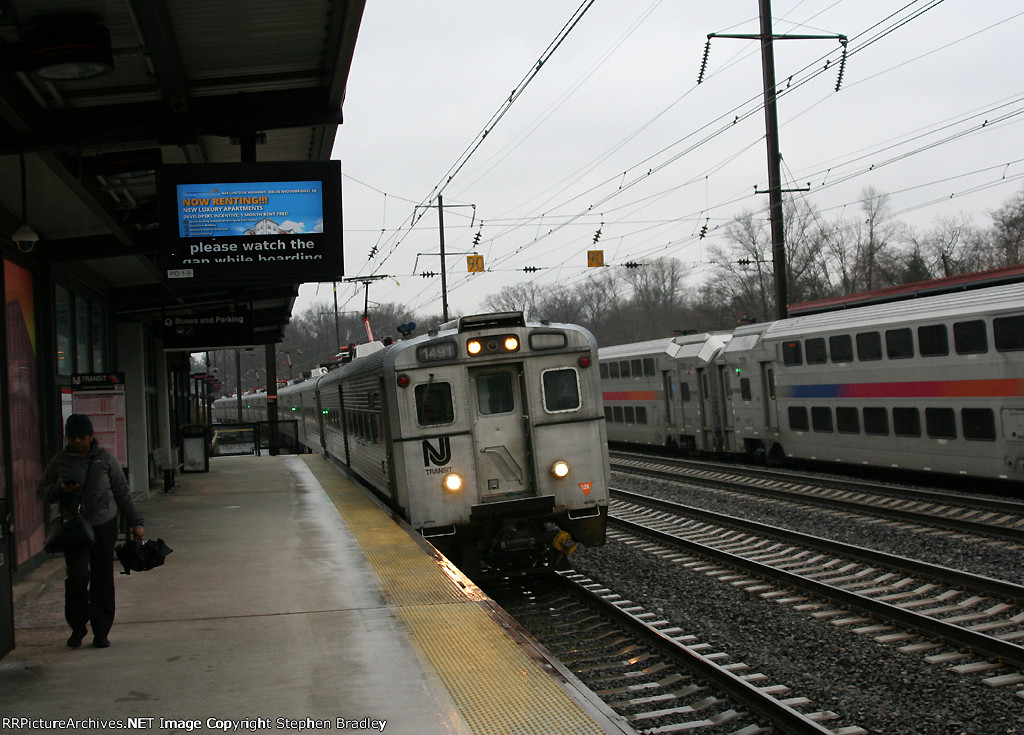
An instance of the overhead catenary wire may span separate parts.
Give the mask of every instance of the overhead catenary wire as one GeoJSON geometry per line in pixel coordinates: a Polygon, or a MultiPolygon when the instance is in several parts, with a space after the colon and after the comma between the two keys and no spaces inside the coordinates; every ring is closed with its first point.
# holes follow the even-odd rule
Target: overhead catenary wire
{"type": "MultiPolygon", "coordinates": [[[[906,4],[895,13],[889,15],[886,20],[890,20],[889,25],[874,24],[875,31],[867,31],[853,38],[860,39],[862,47],[866,48],[870,43],[874,43],[912,20],[917,16],[908,16],[907,13],[912,12],[919,14],[937,6],[942,0],[938,1],[925,4],[919,2],[906,4]],[[903,12],[902,16],[897,14],[903,12]]],[[[616,198],[614,194],[609,197],[576,209],[571,215],[555,214],[554,210],[558,207],[550,207],[546,216],[550,218],[562,217],[561,229],[573,226],[593,216],[598,207],[610,217],[615,217],[609,213],[629,207],[622,201],[628,197],[616,198]]],[[[533,251],[535,245],[541,243],[554,232],[546,232],[547,228],[541,228],[533,242],[526,243],[518,249],[505,239],[500,239],[497,234],[486,241],[488,248],[488,259],[492,270],[505,269],[505,263],[501,262],[501,258],[508,259],[510,249],[520,255],[533,251]]],[[[958,138],[954,137],[934,142],[922,141],[922,145],[913,151],[905,152],[897,151],[885,165],[892,165],[906,160],[910,157],[934,148],[953,142],[958,138]]],[[[541,215],[531,213],[528,217],[517,218],[509,217],[508,225],[514,233],[522,234],[523,230],[521,224],[529,220],[535,227],[541,215]]],[[[714,202],[706,203],[705,209],[712,210],[717,206],[735,202],[739,197],[729,194],[714,202]]],[[[847,174],[847,181],[871,171],[870,165],[865,165],[853,172],[847,174]]],[[[835,182],[842,182],[842,166],[837,166],[832,175],[835,182]]],[[[643,207],[643,198],[632,197],[636,207],[643,207]]],[[[657,164],[664,167],[670,163],[663,156],[657,160],[657,164]]],[[[639,177],[637,183],[653,178],[652,174],[644,174],[639,177]]],[[[614,175],[617,190],[622,175],[619,171],[614,175]]],[[[1008,117],[999,124],[1009,124],[1014,121],[1008,117]]],[[[632,244],[628,240],[618,242],[625,242],[632,254],[632,244]]],[[[798,72],[794,80],[794,86],[801,80],[798,72]]],[[[495,225],[503,224],[494,218],[489,219],[495,225]]],[[[687,229],[692,228],[693,218],[688,221],[687,229]]],[[[967,137],[971,133],[964,132],[959,137],[967,137]]],[[[647,199],[652,199],[657,195],[644,195],[647,199]]],[[[857,50],[851,44],[851,55],[857,50]]],[[[671,191],[673,187],[665,187],[663,191],[671,191]]],[[[750,110],[748,114],[756,114],[757,110],[750,110]]],[[[976,132],[984,132],[986,128],[979,128],[976,132]]],[[[687,218],[681,217],[667,222],[671,222],[687,218]]],[[[812,73],[819,74],[823,72],[816,70],[812,73]]],[[[749,190],[745,197],[750,200],[749,190]]],[[[615,236],[623,237],[618,231],[615,236]]],[[[665,238],[661,238],[659,242],[664,242],[665,238]]],[[[677,238],[680,242],[686,238],[677,238]]],[[[700,212],[693,212],[694,217],[700,212]]],[[[463,276],[463,281],[470,277],[463,276]]],[[[801,173],[800,180],[805,179],[801,173]]],[[[453,281],[453,289],[457,286],[453,281]]],[[[828,183],[833,183],[831,177],[828,183]]],[[[823,173],[829,169],[822,169],[823,173]]],[[[732,126],[727,126],[727,131],[732,126]]],[[[876,163],[875,170],[879,167],[876,163]]],[[[849,162],[843,165],[849,166],[849,162]]]]}

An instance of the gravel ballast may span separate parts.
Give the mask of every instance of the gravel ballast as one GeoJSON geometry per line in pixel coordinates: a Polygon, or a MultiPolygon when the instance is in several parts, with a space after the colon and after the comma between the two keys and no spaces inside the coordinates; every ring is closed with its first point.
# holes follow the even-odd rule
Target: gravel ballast
{"type": "MultiPolygon", "coordinates": [[[[807,696],[815,709],[836,711],[843,725],[857,725],[879,735],[1008,735],[1024,732],[1024,700],[1016,696],[1017,687],[994,688],[984,683],[982,675],[960,675],[945,664],[928,664],[921,653],[900,652],[898,644],[885,644],[774,601],[762,599],[715,578],[654,557],[630,545],[611,540],[604,547],[579,550],[574,559],[575,569],[610,587],[719,650],[769,677],[766,683],[790,686],[787,696],[807,696]]],[[[822,514],[814,510],[618,474],[613,484],[633,491],[820,536],[1019,583],[1023,580],[1021,551],[1005,544],[905,528],[846,515],[822,514]]]]}

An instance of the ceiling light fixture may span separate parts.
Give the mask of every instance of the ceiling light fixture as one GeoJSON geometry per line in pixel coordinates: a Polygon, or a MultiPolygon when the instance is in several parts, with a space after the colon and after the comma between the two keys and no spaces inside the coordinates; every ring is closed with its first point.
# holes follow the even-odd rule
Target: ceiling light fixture
{"type": "Polygon", "coordinates": [[[22,208],[22,220],[24,224],[15,231],[11,238],[20,251],[28,253],[32,251],[39,240],[39,236],[27,223],[27,174],[24,153],[20,153],[19,158],[21,182],[22,208]]]}
{"type": "Polygon", "coordinates": [[[107,28],[92,22],[75,22],[67,17],[35,27],[27,33],[24,40],[25,56],[28,66],[38,77],[51,81],[70,81],[88,79],[108,73],[114,68],[110,34],[107,28]]]}

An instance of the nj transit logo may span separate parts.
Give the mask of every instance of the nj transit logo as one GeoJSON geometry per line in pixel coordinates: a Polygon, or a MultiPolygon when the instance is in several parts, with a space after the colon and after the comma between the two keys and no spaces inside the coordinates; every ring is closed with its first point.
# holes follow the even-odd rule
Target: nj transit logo
{"type": "Polygon", "coordinates": [[[423,440],[422,444],[423,448],[424,466],[429,467],[431,465],[442,466],[448,464],[451,460],[452,455],[451,450],[450,441],[448,437],[440,437],[436,448],[431,444],[429,440],[423,440]]]}

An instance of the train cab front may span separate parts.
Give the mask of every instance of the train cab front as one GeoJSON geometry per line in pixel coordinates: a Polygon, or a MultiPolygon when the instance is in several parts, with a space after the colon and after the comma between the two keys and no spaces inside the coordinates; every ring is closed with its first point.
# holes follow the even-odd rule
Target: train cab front
{"type": "Polygon", "coordinates": [[[423,453],[407,452],[405,471],[415,484],[443,481],[441,494],[421,493],[418,497],[423,533],[468,574],[490,570],[506,573],[526,572],[564,564],[578,546],[603,544],[608,492],[607,446],[597,371],[590,367],[597,350],[590,333],[571,325],[526,324],[519,313],[462,317],[457,328],[417,347],[416,362],[408,364],[404,385],[409,417],[423,445],[423,453]]]}

